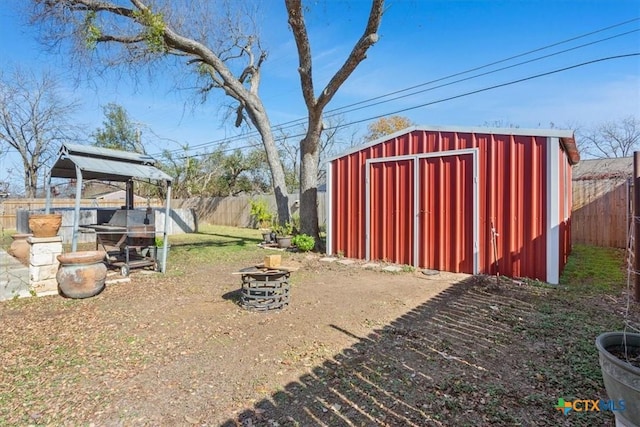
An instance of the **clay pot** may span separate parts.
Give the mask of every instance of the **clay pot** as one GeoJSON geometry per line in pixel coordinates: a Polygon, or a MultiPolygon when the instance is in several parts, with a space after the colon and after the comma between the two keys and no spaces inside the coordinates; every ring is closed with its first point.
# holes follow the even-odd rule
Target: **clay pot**
{"type": "Polygon", "coordinates": [[[278,246],[281,248],[289,248],[291,245],[291,236],[278,236],[277,239],[278,246]]]}
{"type": "Polygon", "coordinates": [[[27,243],[27,238],[32,236],[32,234],[14,234],[12,236],[13,240],[8,251],[8,253],[18,259],[23,265],[28,265],[29,256],[30,252],[30,246],[28,242],[27,243]]]}
{"type": "Polygon", "coordinates": [[[104,289],[107,270],[104,260],[106,256],[106,252],[102,251],[79,251],[58,255],[57,258],[60,264],[56,277],[60,293],[64,296],[71,298],[86,298],[94,296],[98,294],[104,289]]]}
{"type": "Polygon", "coordinates": [[[33,234],[33,237],[40,238],[55,237],[60,229],[62,221],[62,214],[31,214],[28,220],[29,226],[33,234]]]}

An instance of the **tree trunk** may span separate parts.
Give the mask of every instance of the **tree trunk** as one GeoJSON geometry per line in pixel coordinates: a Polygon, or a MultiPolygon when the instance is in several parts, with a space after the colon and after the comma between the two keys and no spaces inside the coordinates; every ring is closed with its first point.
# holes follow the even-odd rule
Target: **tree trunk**
{"type": "Polygon", "coordinates": [[[276,201],[278,220],[279,225],[290,221],[289,199],[286,184],[284,171],[271,129],[270,123],[260,100],[256,98],[255,103],[250,104],[246,104],[247,113],[250,119],[260,134],[266,153],[266,157],[271,171],[274,193],[276,201]]]}
{"type": "Polygon", "coordinates": [[[312,111],[309,115],[309,128],[304,138],[300,143],[301,166],[300,171],[300,218],[301,232],[308,235],[315,237],[316,242],[320,243],[318,213],[317,190],[318,177],[320,137],[322,130],[322,118],[321,114],[314,114],[312,111]]]}
{"type": "Polygon", "coordinates": [[[37,170],[29,162],[23,155],[23,166],[25,173],[24,178],[24,182],[25,196],[28,198],[36,198],[37,180],[37,170]]]}

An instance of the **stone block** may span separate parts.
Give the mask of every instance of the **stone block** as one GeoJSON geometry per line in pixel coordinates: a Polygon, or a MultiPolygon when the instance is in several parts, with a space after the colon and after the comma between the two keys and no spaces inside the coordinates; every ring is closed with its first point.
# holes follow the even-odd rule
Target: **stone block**
{"type": "Polygon", "coordinates": [[[362,265],[362,268],[367,269],[375,269],[380,267],[380,264],[378,263],[367,263],[362,265]]]}
{"type": "Polygon", "coordinates": [[[32,283],[39,282],[44,280],[55,279],[59,264],[56,260],[56,264],[51,264],[39,266],[30,266],[29,271],[29,278],[32,283]]]}
{"type": "Polygon", "coordinates": [[[31,284],[31,288],[37,295],[45,293],[50,294],[58,291],[58,284],[55,278],[53,279],[40,281],[38,282],[34,282],[31,284]]]}
{"type": "Polygon", "coordinates": [[[42,266],[54,264],[58,264],[56,257],[62,253],[62,245],[60,237],[44,238],[35,238],[31,237],[27,239],[30,244],[30,265],[35,266],[42,266]]]}

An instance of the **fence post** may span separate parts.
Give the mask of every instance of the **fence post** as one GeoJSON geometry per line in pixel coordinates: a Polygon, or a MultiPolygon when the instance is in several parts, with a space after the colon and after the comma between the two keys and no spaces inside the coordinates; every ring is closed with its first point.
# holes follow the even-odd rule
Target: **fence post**
{"type": "Polygon", "coordinates": [[[637,273],[640,272],[640,224],[637,219],[640,218],[640,152],[636,151],[634,154],[634,199],[633,204],[634,208],[633,210],[634,232],[634,266],[633,266],[635,274],[635,300],[640,302],[640,274],[637,273]]]}

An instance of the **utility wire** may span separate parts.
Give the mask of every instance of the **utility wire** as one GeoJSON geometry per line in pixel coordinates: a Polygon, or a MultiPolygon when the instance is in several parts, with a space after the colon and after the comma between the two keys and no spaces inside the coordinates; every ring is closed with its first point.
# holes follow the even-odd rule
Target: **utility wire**
{"type": "MultiPolygon", "coordinates": [[[[350,109],[348,108],[357,106],[422,87],[493,66],[499,64],[580,39],[640,20],[640,18],[634,18],[577,36],[547,45],[483,65],[435,79],[430,81],[409,87],[329,110],[325,111],[325,117],[332,117],[343,113],[355,111],[421,93],[494,73],[575,50],[640,31],[639,28],[561,51],[482,73],[440,85],[401,96],[350,109]]],[[[235,141],[260,136],[256,130],[246,134],[209,141],[191,146],[188,150],[193,150],[210,146],[227,144],[235,141]]],[[[304,123],[305,118],[300,118],[274,125],[272,128],[281,130],[297,126],[304,123]]],[[[176,153],[182,151],[179,149],[169,150],[169,153],[176,153]]],[[[336,127],[343,127],[349,124],[344,124],[336,127]]],[[[355,123],[363,122],[360,120],[355,123]]]]}
{"type": "Polygon", "coordinates": [[[412,110],[440,103],[491,90],[550,75],[592,64],[617,59],[621,59],[636,56],[640,56],[640,52],[632,53],[601,58],[550,71],[503,83],[483,88],[457,95],[402,109],[354,121],[328,129],[332,129],[364,122],[376,119],[390,115],[393,115],[412,110]]]}
{"type": "MultiPolygon", "coordinates": [[[[636,32],[640,32],[640,28],[619,34],[603,39],[588,43],[553,53],[538,57],[532,59],[496,69],[449,82],[417,91],[387,99],[381,100],[377,102],[345,110],[338,113],[325,115],[325,117],[332,117],[338,114],[347,113],[378,105],[396,100],[405,98],[437,89],[473,79],[502,71],[538,61],[592,45],[615,38],[630,34],[636,32]]],[[[438,81],[441,79],[432,81],[433,82],[438,81]]]]}
{"type": "MultiPolygon", "coordinates": [[[[506,62],[554,47],[583,38],[640,20],[640,17],[629,20],[577,36],[554,43],[519,54],[463,71],[439,78],[423,83],[378,96],[330,110],[327,110],[327,113],[359,105],[361,104],[415,89],[424,86],[466,74],[506,62]]],[[[582,47],[602,41],[607,40],[636,31],[638,29],[583,45],[578,47],[582,47]]],[[[529,62],[527,61],[520,64],[529,62]]],[[[573,49],[568,49],[568,51],[573,49]]]]}
{"type": "MultiPolygon", "coordinates": [[[[486,87],[456,95],[405,108],[357,120],[327,128],[328,129],[336,129],[377,119],[383,117],[421,108],[448,101],[461,98],[495,89],[500,88],[562,72],[581,67],[597,63],[618,59],[622,59],[636,56],[640,56],[640,52],[612,56],[600,58],[565,67],[529,76],[499,84],[486,87]]],[[[227,151],[239,149],[254,148],[261,145],[261,143],[257,143],[238,147],[225,149],[220,151],[227,151]]],[[[206,155],[208,153],[200,153],[200,154],[180,156],[175,159],[179,160],[206,155]]],[[[277,142],[285,138],[275,138],[277,142]]],[[[300,134],[299,137],[305,134],[300,134]]]]}

